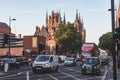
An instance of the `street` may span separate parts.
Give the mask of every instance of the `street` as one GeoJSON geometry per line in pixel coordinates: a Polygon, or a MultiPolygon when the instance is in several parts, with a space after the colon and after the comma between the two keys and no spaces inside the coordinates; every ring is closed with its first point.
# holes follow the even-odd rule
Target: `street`
{"type": "Polygon", "coordinates": [[[56,72],[41,72],[33,73],[31,67],[29,66],[21,66],[21,68],[19,69],[13,69],[8,71],[8,73],[13,73],[11,74],[5,75],[0,77],[0,80],[102,80],[104,77],[106,69],[107,71],[106,66],[101,67],[101,74],[99,75],[91,74],[87,73],[89,74],[81,74],[81,69],[79,65],[79,63],[75,66],[66,66],[62,65],[60,66],[58,71],[56,72]]]}

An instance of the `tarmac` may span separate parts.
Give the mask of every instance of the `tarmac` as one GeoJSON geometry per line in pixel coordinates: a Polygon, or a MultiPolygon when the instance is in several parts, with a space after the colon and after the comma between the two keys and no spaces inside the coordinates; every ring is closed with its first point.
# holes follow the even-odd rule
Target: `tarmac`
{"type": "MultiPolygon", "coordinates": [[[[111,66],[107,66],[106,69],[108,70],[106,70],[102,79],[103,80],[114,80],[113,77],[113,72],[111,68],[111,66]]],[[[8,70],[6,73],[4,69],[0,69],[0,77],[12,74],[15,74],[19,72],[20,71],[16,72],[16,70],[8,70]]],[[[117,80],[120,80],[120,69],[117,68],[117,80]]],[[[60,66],[63,65],[62,63],[60,66]]],[[[19,70],[21,70],[20,68],[19,70]]]]}

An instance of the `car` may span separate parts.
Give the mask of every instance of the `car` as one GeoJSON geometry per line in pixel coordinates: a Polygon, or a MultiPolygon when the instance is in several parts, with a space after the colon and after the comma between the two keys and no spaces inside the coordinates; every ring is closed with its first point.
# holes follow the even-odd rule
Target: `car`
{"type": "Polygon", "coordinates": [[[5,68],[4,67],[4,66],[7,62],[8,63],[9,69],[16,68],[20,68],[20,63],[15,59],[17,58],[9,57],[5,57],[0,60],[1,62],[0,63],[1,67],[5,68]]]}
{"type": "Polygon", "coordinates": [[[65,66],[76,65],[76,59],[73,57],[67,57],[65,61],[64,60],[64,64],[65,66]]]}
{"type": "Polygon", "coordinates": [[[109,63],[109,58],[107,57],[102,57],[100,60],[101,64],[104,65],[108,65],[109,63]]]}
{"type": "Polygon", "coordinates": [[[5,62],[4,58],[1,58],[0,61],[0,68],[4,68],[5,62]]]}
{"type": "Polygon", "coordinates": [[[28,59],[24,57],[16,57],[16,60],[21,64],[19,65],[25,66],[23,65],[28,65],[29,63],[28,59]]]}
{"type": "Polygon", "coordinates": [[[16,58],[6,58],[6,63],[8,63],[9,67],[9,69],[14,68],[20,68],[20,64],[19,61],[16,60],[16,58]]]}
{"type": "Polygon", "coordinates": [[[84,62],[81,69],[81,73],[83,74],[87,73],[100,74],[101,70],[100,72],[100,61],[98,57],[88,57],[84,59],[84,62]]]}
{"type": "Polygon", "coordinates": [[[33,62],[32,65],[32,69],[33,73],[37,73],[36,72],[41,70],[42,71],[49,71],[47,70],[52,71],[54,70],[57,71],[59,67],[59,57],[56,55],[37,55],[37,56],[33,62]]]}

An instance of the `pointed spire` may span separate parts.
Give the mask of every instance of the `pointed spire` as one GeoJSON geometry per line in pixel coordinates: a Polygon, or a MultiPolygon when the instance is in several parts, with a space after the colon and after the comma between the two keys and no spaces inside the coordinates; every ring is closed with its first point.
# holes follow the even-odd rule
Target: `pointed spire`
{"type": "Polygon", "coordinates": [[[64,12],[63,24],[66,24],[65,14],[64,12]]]}
{"type": "Polygon", "coordinates": [[[48,9],[46,12],[46,27],[48,27],[48,9]]]}
{"type": "Polygon", "coordinates": [[[80,12],[79,11],[79,15],[78,19],[81,24],[80,12]]]}
{"type": "Polygon", "coordinates": [[[76,11],[76,20],[78,20],[78,8],[76,11]]]}
{"type": "Polygon", "coordinates": [[[59,15],[61,18],[61,13],[59,8],[59,15]]]}

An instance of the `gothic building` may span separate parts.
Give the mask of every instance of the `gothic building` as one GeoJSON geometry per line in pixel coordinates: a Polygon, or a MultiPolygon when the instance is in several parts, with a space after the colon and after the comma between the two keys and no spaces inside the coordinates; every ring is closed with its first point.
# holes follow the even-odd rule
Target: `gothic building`
{"type": "MultiPolygon", "coordinates": [[[[118,8],[116,16],[116,23],[115,28],[120,28],[120,1],[118,7],[118,8]]],[[[116,56],[120,57],[120,40],[117,40],[117,48],[118,52],[117,50],[118,54],[117,52],[118,55],[116,56]]]]}
{"type": "Polygon", "coordinates": [[[120,27],[120,2],[119,4],[116,16],[116,28],[120,27]]]}
{"type": "MultiPolygon", "coordinates": [[[[62,19],[60,11],[58,12],[56,12],[52,11],[51,15],[48,16],[48,12],[46,12],[46,27],[44,26],[42,26],[41,30],[40,27],[36,26],[36,30],[34,34],[35,35],[43,36],[46,37],[46,50],[54,51],[55,49],[56,43],[54,38],[54,34],[55,32],[58,28],[59,24],[66,24],[65,12],[63,18],[64,19],[62,19]]],[[[77,30],[81,35],[82,33],[82,42],[85,42],[86,34],[86,30],[85,32],[83,21],[80,17],[80,14],[78,14],[78,9],[76,12],[76,15],[74,23],[73,23],[75,28],[77,28],[77,30]]]]}
{"type": "Polygon", "coordinates": [[[81,21],[80,14],[80,12],[78,15],[78,10],[76,10],[76,16],[74,22],[74,26],[81,35],[82,33],[82,42],[84,43],[85,42],[86,34],[86,30],[84,28],[83,18],[81,21]]]}

